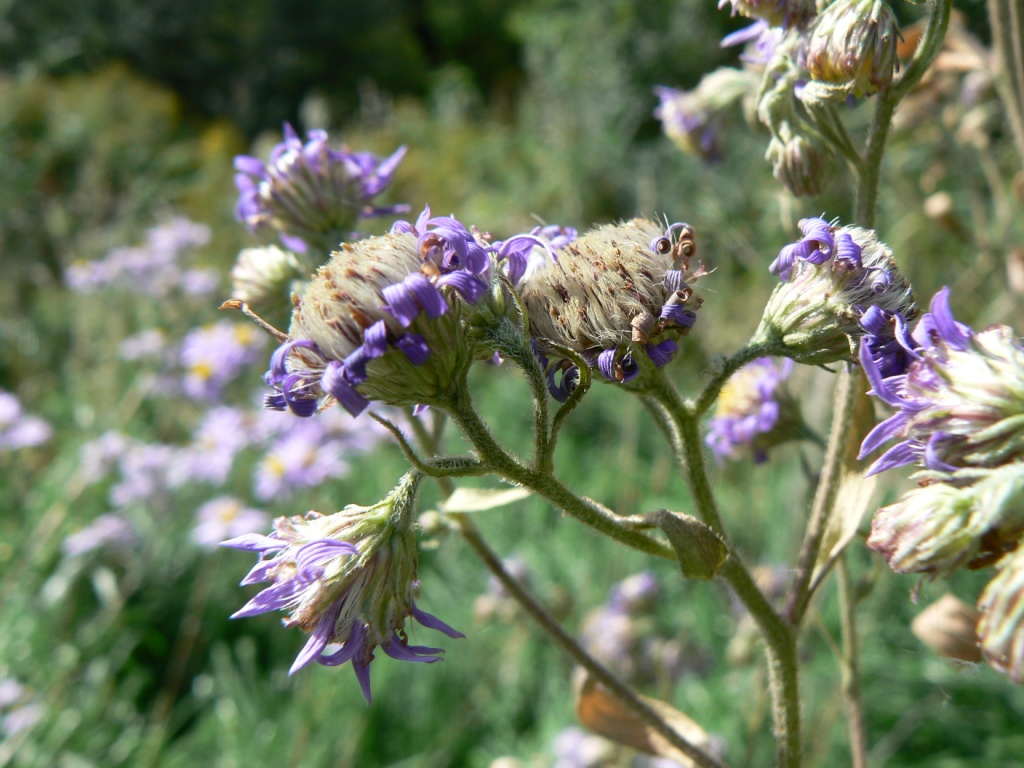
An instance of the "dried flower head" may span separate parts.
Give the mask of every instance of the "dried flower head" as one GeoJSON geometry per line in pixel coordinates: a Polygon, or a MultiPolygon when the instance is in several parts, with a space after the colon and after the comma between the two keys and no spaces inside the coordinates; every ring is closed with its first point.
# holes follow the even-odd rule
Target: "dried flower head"
{"type": "Polygon", "coordinates": [[[949,659],[977,664],[982,659],[976,631],[979,615],[977,610],[951,593],[946,593],[943,597],[930,605],[926,609],[916,616],[911,625],[912,632],[923,642],[938,654],[949,659]]]}
{"type": "Polygon", "coordinates": [[[632,381],[649,362],[658,368],[668,363],[677,351],[677,340],[689,332],[702,301],[688,285],[704,273],[701,269],[690,271],[690,260],[695,250],[693,229],[685,224],[673,224],[667,228],[643,218],[616,225],[607,225],[588,232],[561,250],[556,261],[535,275],[522,293],[529,315],[531,332],[541,356],[548,360],[553,395],[564,400],[573,381],[571,360],[554,360],[557,347],[567,347],[586,359],[606,380],[620,383],[632,381]],[[554,375],[559,371],[563,373],[561,384],[556,386],[554,375]]]}
{"type": "Polygon", "coordinates": [[[382,501],[370,507],[350,506],[331,516],[316,515],[277,518],[271,535],[249,534],[224,542],[223,546],[259,552],[260,559],[243,581],[243,585],[268,581],[272,583],[232,616],[236,619],[277,610],[286,611],[285,626],[299,626],[310,634],[308,641],[291,666],[291,674],[314,661],[326,666],[338,666],[350,660],[367,702],[371,700],[369,665],[377,647],[397,660],[431,662],[440,660],[441,649],[410,645],[405,625],[408,618],[455,638],[463,635],[415,605],[418,593],[416,541],[411,531],[420,476],[411,473],[382,501]],[[333,643],[342,646],[335,651],[327,647],[333,643]]]}
{"type": "Polygon", "coordinates": [[[820,195],[834,175],[834,156],[830,148],[817,132],[805,123],[797,124],[795,129],[792,123],[785,120],[771,139],[765,159],[772,164],[774,177],[795,197],[820,195]]]}
{"type": "Polygon", "coordinates": [[[897,46],[900,36],[894,12],[890,6],[882,0],[836,0],[819,15],[811,31],[806,50],[806,67],[813,78],[802,93],[804,99],[842,100],[850,96],[859,97],[872,95],[890,84],[898,65],[897,46]]]}
{"type": "Polygon", "coordinates": [[[793,360],[784,359],[777,362],[769,358],[760,358],[747,364],[727,381],[718,398],[715,416],[709,421],[706,442],[719,460],[739,458],[741,451],[749,450],[757,464],[766,461],[768,449],[782,442],[792,439],[800,434],[802,422],[797,404],[783,386],[793,368],[793,360]]]}
{"type": "Polygon", "coordinates": [[[1015,683],[1024,683],[1024,549],[1019,549],[1000,560],[997,566],[997,574],[984,590],[977,605],[983,614],[978,625],[978,636],[981,642],[981,650],[989,664],[1006,675],[1015,683]]]}
{"type": "Polygon", "coordinates": [[[293,250],[304,253],[310,243],[334,245],[349,235],[359,217],[383,215],[407,211],[408,206],[374,207],[370,201],[389,185],[395,170],[406,152],[404,145],[387,158],[381,159],[369,152],[352,152],[344,147],[336,149],[330,147],[326,132],[318,130],[308,132],[308,142],[303,143],[292,127],[285,123],[283,141],[274,147],[267,163],[250,156],[235,157],[236,182],[240,195],[236,210],[238,218],[252,230],[271,229],[277,232],[283,243],[293,250]]]}
{"type": "Polygon", "coordinates": [[[784,247],[769,269],[782,280],[769,299],[760,326],[754,336],[754,342],[781,341],[788,347],[786,355],[802,363],[821,364],[853,359],[859,339],[866,335],[865,318],[871,319],[878,312],[907,319],[914,317],[915,309],[911,288],[894,264],[890,249],[878,240],[874,232],[856,227],[842,227],[819,218],[801,219],[802,240],[784,247]]]}
{"type": "Polygon", "coordinates": [[[896,335],[901,351],[912,359],[903,373],[889,374],[867,347],[861,347],[861,361],[872,385],[871,393],[898,411],[880,424],[862,441],[862,458],[889,440],[899,440],[868,469],[870,474],[915,462],[935,471],[951,471],[967,467],[995,467],[1024,457],[1024,390],[1021,385],[1021,372],[1024,368],[1024,348],[1008,326],[994,326],[978,333],[954,319],[949,306],[949,288],[941,289],[932,300],[930,308],[910,335],[903,331],[896,335]]]}

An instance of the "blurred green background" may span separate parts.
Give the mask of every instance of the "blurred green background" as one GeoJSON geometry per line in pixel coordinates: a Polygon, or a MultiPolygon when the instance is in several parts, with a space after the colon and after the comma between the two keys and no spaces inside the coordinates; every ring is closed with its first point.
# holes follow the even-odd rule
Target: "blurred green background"
{"type": "MultiPolygon", "coordinates": [[[[457,538],[429,541],[421,556],[422,606],[468,634],[465,641],[444,641],[445,663],[415,667],[380,658],[373,666],[375,701],[367,708],[350,670],[315,667],[286,676],[303,638],[271,616],[229,621],[253,590],[235,586],[252,563],[243,553],[199,547],[192,537],[199,506],[227,492],[278,516],[375,502],[406,469],[393,445],[348,456],[349,473],[287,498],[254,499],[251,478],[262,457],[259,448],[242,449],[223,484],[186,483],[120,504],[111,501],[117,469],[95,479],[84,468],[99,460],[96,440],[112,430],[150,446],[186,446],[207,407],[161,389],[166,359],[125,360],[120,342],[154,328],[172,342],[222,317],[216,311],[237,251],[258,241],[235,222],[232,157],[239,153],[265,154],[287,120],[300,129],[328,128],[335,142],[381,153],[410,146],[387,199],[454,215],[502,238],[546,220],[579,228],[640,214],[690,222],[709,268],[700,323],[673,369],[681,387],[694,392],[713,358],[738,348],[754,329],[773,282],[766,268],[805,215],[850,216],[850,179],[840,173],[822,198],[796,202],[775,183],[763,158],[767,135],[741,125],[729,132],[723,160],[712,167],[681,153],[660,133],[651,86],[693,87],[705,71],[737,60],[717,40],[743,24],[709,2],[540,0],[330,2],[113,0],[8,2],[0,11],[0,386],[54,428],[44,445],[0,452],[0,681],[15,681],[17,695],[0,696],[0,766],[487,766],[506,756],[526,766],[555,765],[554,739],[574,721],[569,663],[514,611],[484,617],[475,602],[488,588],[484,569],[457,538]],[[221,283],[210,295],[152,294],[128,283],[82,292],[69,288],[69,270],[144,241],[147,232],[175,215],[208,225],[210,241],[189,250],[187,266],[217,270],[221,283]],[[66,539],[112,511],[131,523],[135,540],[69,555],[66,539]]],[[[968,105],[954,89],[948,103],[899,125],[885,167],[879,229],[924,302],[941,285],[953,286],[956,317],[972,323],[1021,322],[1024,258],[1021,248],[1020,167],[991,92],[968,105]]],[[[730,640],[742,623],[720,585],[684,583],[670,566],[621,550],[536,500],[480,515],[480,524],[499,552],[525,561],[533,585],[575,632],[616,581],[650,568],[661,582],[660,598],[635,633],[677,643],[678,663],[647,681],[643,692],[670,700],[720,739],[732,766],[766,766],[772,753],[768,704],[757,646],[730,640]]],[[[887,573],[858,541],[851,562],[862,587],[863,684],[874,766],[978,767],[1024,765],[1024,694],[987,667],[958,668],[940,660],[909,632],[911,617],[949,588],[972,603],[985,579],[974,573],[922,587],[918,606],[908,596],[916,582],[887,573]]],[[[690,507],[684,486],[641,405],[608,387],[595,387],[559,441],[560,474],[571,486],[624,512],[690,507]]],[[[749,562],[778,569],[795,557],[816,450],[787,447],[765,465],[736,464],[714,470],[725,516],[749,562]]],[[[847,765],[838,665],[829,646],[839,636],[833,585],[828,585],[805,642],[807,765],[847,765]]],[[[484,369],[473,380],[483,413],[511,446],[528,447],[529,389],[507,369],[484,369]]],[[[795,385],[811,421],[826,430],[831,374],[805,369],[795,385]]],[[[223,403],[251,410],[269,349],[223,393],[223,403]]],[[[985,40],[983,8],[964,4],[969,29],[985,40]]],[[[855,132],[869,117],[863,106],[848,116],[855,132]]],[[[605,764],[630,765],[634,756],[622,752],[605,764]]],[[[437,502],[436,490],[425,489],[424,510],[437,502]]],[[[890,481],[882,503],[902,488],[890,481]]]]}

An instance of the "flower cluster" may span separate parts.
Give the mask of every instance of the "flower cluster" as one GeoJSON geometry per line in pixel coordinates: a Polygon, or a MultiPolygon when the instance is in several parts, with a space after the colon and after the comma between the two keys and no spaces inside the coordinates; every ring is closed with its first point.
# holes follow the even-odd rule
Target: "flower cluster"
{"type": "Polygon", "coordinates": [[[1024,583],[1018,547],[1024,532],[1024,401],[1020,373],[1024,368],[1024,346],[1007,326],[992,326],[978,333],[954,319],[949,304],[950,289],[944,288],[931,300],[930,309],[909,333],[901,322],[895,338],[910,362],[901,373],[887,370],[888,357],[878,355],[865,338],[861,346],[861,362],[871,384],[871,394],[896,411],[867,435],[860,450],[863,457],[885,444],[895,441],[868,469],[869,475],[909,464],[919,464],[918,487],[874,515],[868,546],[881,554],[895,572],[944,575],[962,567],[978,568],[998,561],[998,574],[985,590],[978,604],[984,615],[978,629],[986,659],[1017,682],[1024,680],[1024,615],[1021,610],[1024,583]]]}
{"type": "Polygon", "coordinates": [[[237,217],[252,230],[271,229],[277,232],[283,243],[293,250],[303,254],[311,244],[333,246],[348,236],[360,216],[377,216],[407,211],[407,206],[374,207],[371,201],[387,187],[406,151],[404,146],[383,160],[370,153],[331,148],[325,131],[317,130],[308,132],[308,141],[304,143],[289,124],[284,126],[284,141],[274,147],[267,163],[249,155],[235,158],[236,184],[240,194],[236,209],[237,217]]]}
{"type": "Polygon", "coordinates": [[[292,674],[314,661],[329,667],[351,662],[367,703],[371,700],[369,665],[378,647],[393,658],[406,661],[432,662],[440,660],[442,649],[410,645],[405,622],[410,619],[457,639],[463,635],[415,605],[418,592],[416,543],[411,528],[420,475],[407,475],[385,499],[372,507],[350,506],[335,514],[277,518],[271,535],[249,534],[224,542],[224,546],[256,552],[261,556],[241,584],[272,582],[232,617],[248,617],[276,610],[287,612],[286,626],[299,626],[310,636],[291,667],[292,674]]]}
{"type": "Polygon", "coordinates": [[[806,364],[823,364],[853,359],[860,339],[868,336],[873,355],[889,360],[902,359],[891,343],[899,328],[914,317],[916,311],[911,288],[894,264],[890,249],[878,240],[874,232],[856,227],[841,227],[822,218],[807,218],[799,222],[803,238],[785,247],[768,269],[782,281],[770,297],[760,325],[753,338],[754,342],[780,342],[787,347],[786,355],[806,364]]]}
{"type": "Polygon", "coordinates": [[[718,460],[737,458],[741,450],[749,449],[756,463],[766,462],[768,448],[798,435],[801,421],[797,404],[782,386],[793,370],[793,360],[785,359],[777,363],[770,358],[760,358],[747,364],[728,380],[718,398],[715,415],[709,422],[705,441],[718,460]]]}
{"type": "Polygon", "coordinates": [[[188,397],[200,400],[218,401],[225,386],[246,367],[256,361],[266,341],[265,337],[249,324],[221,321],[194,329],[183,338],[179,352],[179,362],[183,370],[182,389],[188,397]]]}
{"type": "Polygon", "coordinates": [[[575,362],[559,350],[566,347],[599,371],[604,380],[623,384],[635,380],[646,366],[663,367],[678,352],[678,339],[687,334],[694,324],[701,301],[689,285],[703,275],[703,269],[690,270],[690,260],[695,250],[693,229],[684,223],[673,224],[666,229],[650,220],[636,219],[617,225],[608,225],[592,230],[560,250],[557,260],[535,274],[521,291],[529,316],[531,334],[547,369],[551,392],[558,400],[566,400],[579,378],[575,362]]]}

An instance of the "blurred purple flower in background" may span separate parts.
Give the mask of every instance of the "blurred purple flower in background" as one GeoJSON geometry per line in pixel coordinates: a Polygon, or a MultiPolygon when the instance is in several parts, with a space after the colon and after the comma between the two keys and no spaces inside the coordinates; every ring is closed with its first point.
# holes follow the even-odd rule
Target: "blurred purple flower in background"
{"type": "Polygon", "coordinates": [[[330,438],[327,428],[318,420],[305,420],[295,419],[290,428],[276,437],[254,471],[254,488],[256,496],[261,499],[286,498],[299,489],[314,487],[329,479],[346,476],[350,465],[343,459],[344,447],[340,440],[330,438]]]}
{"type": "Polygon", "coordinates": [[[781,435],[771,434],[780,423],[780,418],[792,399],[781,390],[781,386],[793,370],[793,360],[785,359],[776,362],[770,358],[760,358],[742,367],[722,388],[714,417],[709,420],[705,442],[719,461],[738,458],[741,449],[750,448],[756,463],[767,461],[767,449],[778,442],[781,435]]]}
{"type": "Polygon", "coordinates": [[[239,374],[244,367],[256,361],[267,338],[252,325],[223,320],[213,324],[193,329],[183,339],[179,354],[179,360],[184,372],[182,386],[186,395],[196,399],[211,401],[219,400],[225,385],[239,374]]]}
{"type": "Polygon", "coordinates": [[[62,544],[62,551],[65,556],[72,557],[78,556],[94,550],[109,547],[133,547],[138,540],[137,534],[131,524],[124,518],[117,514],[109,513],[100,516],[78,531],[66,537],[62,544]]]}
{"type": "Polygon", "coordinates": [[[199,546],[209,549],[216,549],[222,541],[265,529],[270,521],[270,515],[265,511],[247,507],[242,501],[232,496],[219,496],[205,503],[198,508],[196,514],[197,521],[192,533],[193,539],[199,546]]]}
{"type": "Polygon", "coordinates": [[[20,401],[14,394],[0,390],[0,452],[17,450],[40,445],[49,440],[53,432],[52,426],[42,418],[24,413],[20,401]]]}

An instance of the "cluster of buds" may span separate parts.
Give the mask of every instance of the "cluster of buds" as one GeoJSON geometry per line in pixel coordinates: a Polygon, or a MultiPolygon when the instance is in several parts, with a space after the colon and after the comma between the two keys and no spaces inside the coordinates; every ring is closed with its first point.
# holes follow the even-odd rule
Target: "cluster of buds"
{"type": "Polygon", "coordinates": [[[996,562],[999,571],[978,602],[983,615],[978,630],[985,658],[1017,682],[1024,680],[1024,578],[1018,549],[1024,530],[1024,398],[1019,375],[1024,366],[1024,347],[1007,326],[992,326],[978,333],[954,319],[949,307],[949,289],[939,291],[911,334],[900,322],[895,338],[910,363],[901,371],[886,370],[884,364],[892,359],[871,349],[866,340],[862,341],[860,360],[871,384],[871,394],[897,411],[879,424],[862,442],[862,458],[889,441],[897,441],[868,468],[869,475],[913,463],[923,468],[916,476],[919,486],[874,515],[868,546],[881,554],[895,571],[940,576],[962,567],[979,568],[996,562]]]}
{"type": "Polygon", "coordinates": [[[525,270],[529,252],[540,240],[531,234],[514,237],[496,247],[453,217],[432,217],[427,207],[415,222],[398,221],[389,234],[341,245],[295,301],[288,338],[274,353],[265,380],[277,391],[266,400],[268,407],[310,417],[321,406],[335,401],[356,416],[373,400],[400,406],[437,405],[477,356],[491,356],[476,348],[464,328],[465,313],[490,294],[491,277],[498,262],[521,275],[525,270]]]}
{"type": "Polygon", "coordinates": [[[802,421],[797,403],[783,385],[793,369],[793,360],[786,359],[776,362],[769,358],[760,358],[744,366],[725,383],[718,398],[714,417],[710,419],[705,441],[718,460],[738,458],[741,452],[749,451],[757,464],[766,461],[768,448],[796,438],[803,434],[802,421]]]}
{"type": "Polygon", "coordinates": [[[608,225],[594,229],[564,247],[547,267],[537,272],[521,291],[529,316],[531,336],[547,368],[551,392],[557,399],[566,400],[579,376],[575,360],[559,350],[568,349],[600,373],[604,380],[617,383],[641,382],[643,370],[668,364],[678,349],[677,340],[690,332],[702,301],[689,287],[704,271],[700,268],[690,271],[690,262],[695,250],[693,229],[684,223],[673,224],[666,229],[650,220],[636,219],[617,225],[608,225]]]}
{"type": "Polygon", "coordinates": [[[408,206],[376,207],[370,202],[389,185],[395,170],[406,152],[404,145],[384,160],[368,152],[353,152],[344,147],[336,149],[329,146],[326,131],[309,131],[307,143],[303,143],[292,127],[286,123],[284,130],[284,141],[275,146],[266,163],[252,156],[239,156],[235,158],[236,184],[240,194],[236,209],[237,217],[252,230],[272,229],[286,246],[302,254],[311,245],[322,246],[327,251],[349,236],[359,218],[408,211],[408,206]]]}
{"type": "Polygon", "coordinates": [[[313,662],[334,667],[350,661],[367,702],[371,701],[370,665],[377,647],[393,658],[406,661],[432,662],[440,660],[443,649],[410,645],[405,623],[408,619],[457,639],[465,636],[418,607],[417,550],[412,528],[420,474],[408,474],[383,501],[370,507],[350,506],[335,514],[324,516],[312,512],[305,516],[277,518],[271,535],[248,534],[223,542],[223,546],[260,553],[260,558],[241,584],[272,582],[232,617],[248,617],[276,610],[286,611],[285,626],[299,626],[310,636],[289,670],[293,673],[313,662]]]}
{"type": "Polygon", "coordinates": [[[787,347],[786,355],[802,363],[821,365],[854,359],[860,338],[870,337],[872,350],[889,352],[888,344],[898,328],[914,317],[915,309],[911,288],[894,264],[890,250],[872,231],[856,227],[841,227],[820,217],[800,220],[801,240],[784,247],[769,269],[782,280],[769,299],[760,325],[753,338],[753,343],[780,341],[787,347]]]}

